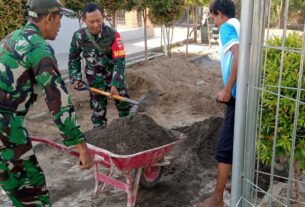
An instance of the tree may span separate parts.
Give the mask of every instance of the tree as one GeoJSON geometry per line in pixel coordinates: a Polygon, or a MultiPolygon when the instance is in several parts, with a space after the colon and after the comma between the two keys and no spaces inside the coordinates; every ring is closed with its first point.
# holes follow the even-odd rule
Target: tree
{"type": "Polygon", "coordinates": [[[170,44],[171,41],[173,36],[173,26],[175,21],[182,15],[185,8],[185,1],[183,0],[156,0],[151,2],[149,13],[149,17],[151,21],[154,25],[163,26],[165,27],[165,31],[164,35],[167,36],[166,44],[167,44],[166,48],[166,52],[168,52],[169,56],[171,55],[170,44]],[[172,31],[170,36],[170,33],[171,29],[172,31]]]}
{"type": "Polygon", "coordinates": [[[82,10],[85,5],[90,2],[94,2],[98,4],[102,7],[103,11],[105,9],[111,13],[112,17],[112,26],[115,27],[116,25],[115,15],[117,10],[122,9],[127,10],[131,10],[135,5],[135,1],[133,0],[63,0],[63,4],[68,8],[76,12],[76,16],[79,20],[81,23],[82,14],[82,10]]]}
{"type": "MultiPolygon", "coordinates": [[[[293,12],[289,14],[289,17],[293,19],[294,18],[296,18],[297,21],[295,22],[301,25],[302,24],[304,24],[305,14],[305,1],[303,0],[293,0],[291,1],[290,2],[290,8],[293,12]]],[[[302,30],[304,28],[298,28],[302,30]]]]}
{"type": "Polygon", "coordinates": [[[4,38],[5,36],[26,23],[26,10],[25,6],[26,4],[26,0],[1,0],[0,3],[0,40],[4,38]]]}
{"type": "Polygon", "coordinates": [[[147,26],[148,14],[148,10],[150,6],[151,5],[153,0],[140,0],[136,1],[132,1],[131,4],[133,3],[133,5],[128,6],[136,9],[142,15],[144,24],[144,36],[145,54],[145,60],[147,60],[147,26]]]}
{"type": "Polygon", "coordinates": [[[62,2],[65,7],[70,9],[74,11],[75,13],[75,17],[77,17],[79,21],[79,25],[81,26],[82,13],[82,10],[87,3],[92,2],[99,3],[99,1],[85,0],[62,0],[62,2]]]}
{"type": "Polygon", "coordinates": [[[234,0],[236,13],[236,18],[240,19],[241,9],[241,0],[234,0]]]}
{"type": "Polygon", "coordinates": [[[194,37],[194,41],[197,42],[197,36],[198,20],[198,13],[199,7],[207,6],[209,4],[210,0],[186,0],[186,4],[190,5],[191,7],[192,5],[193,11],[193,23],[194,37]]]}
{"type": "MultiPolygon", "coordinates": [[[[295,0],[289,0],[288,22],[290,22],[302,24],[304,23],[305,13],[305,1],[295,0]]],[[[274,22],[278,22],[277,26],[282,29],[284,28],[285,12],[285,7],[287,0],[272,0],[271,5],[271,20],[274,22]]]]}
{"type": "Polygon", "coordinates": [[[133,3],[133,1],[119,0],[100,0],[101,5],[108,11],[110,11],[112,16],[112,24],[115,29],[116,25],[116,11],[121,10],[119,9],[124,9],[129,8],[130,3],[133,3]]]}
{"type": "Polygon", "coordinates": [[[64,5],[66,7],[80,14],[82,10],[87,3],[92,2],[99,3],[99,1],[85,0],[62,0],[62,2],[64,5]]]}
{"type": "Polygon", "coordinates": [[[284,27],[285,11],[285,9],[286,1],[288,0],[281,0],[280,4],[280,8],[279,11],[280,9],[279,18],[279,26],[282,30],[284,27]]]}

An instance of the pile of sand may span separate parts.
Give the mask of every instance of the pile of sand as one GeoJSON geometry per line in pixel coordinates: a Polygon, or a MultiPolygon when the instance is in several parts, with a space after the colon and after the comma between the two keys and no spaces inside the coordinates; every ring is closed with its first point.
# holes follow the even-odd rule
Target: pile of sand
{"type": "Polygon", "coordinates": [[[156,123],[153,119],[146,115],[142,114],[131,116],[113,120],[109,127],[103,129],[95,128],[86,132],[85,135],[87,142],[91,144],[117,154],[124,155],[132,154],[151,149],[177,141],[177,139],[174,135],[164,128],[156,123]]]}
{"type": "Polygon", "coordinates": [[[167,127],[172,127],[181,126],[181,123],[185,125],[190,125],[196,121],[200,121],[211,116],[222,116],[223,105],[215,103],[215,98],[218,92],[223,89],[223,84],[219,62],[206,64],[199,67],[195,64],[186,60],[184,56],[176,56],[171,58],[163,57],[138,64],[133,66],[127,70],[127,81],[131,97],[138,99],[141,95],[146,94],[152,91],[159,94],[159,96],[153,99],[150,107],[146,108],[145,112],[162,126],[167,127]]]}

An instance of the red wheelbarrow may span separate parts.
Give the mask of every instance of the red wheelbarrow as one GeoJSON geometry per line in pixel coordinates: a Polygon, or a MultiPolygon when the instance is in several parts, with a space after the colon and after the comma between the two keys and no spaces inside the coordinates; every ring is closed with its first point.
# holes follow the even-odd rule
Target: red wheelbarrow
{"type": "MultiPolygon", "coordinates": [[[[127,207],[135,207],[136,203],[139,184],[147,189],[155,186],[161,178],[163,167],[170,164],[170,162],[164,158],[165,154],[169,152],[179,143],[184,140],[178,140],[180,141],[173,142],[166,145],[129,155],[118,155],[92,145],[87,144],[89,149],[94,156],[95,164],[95,193],[101,192],[105,186],[107,184],[127,193],[127,207]],[[113,173],[116,168],[123,175],[126,182],[121,181],[112,177],[113,173]],[[101,166],[103,166],[109,169],[108,175],[101,171],[101,166]],[[103,186],[99,184],[103,182],[103,186]]],[[[44,143],[76,157],[80,155],[75,151],[73,147],[66,147],[51,140],[32,136],[30,140],[37,142],[44,143]]]]}

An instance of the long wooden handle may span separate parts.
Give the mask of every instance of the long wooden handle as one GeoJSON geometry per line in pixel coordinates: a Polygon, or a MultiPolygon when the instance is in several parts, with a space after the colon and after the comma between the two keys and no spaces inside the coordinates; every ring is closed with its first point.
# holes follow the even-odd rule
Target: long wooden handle
{"type": "Polygon", "coordinates": [[[122,101],[126,101],[126,98],[122,96],[116,95],[111,96],[109,92],[106,92],[102,90],[90,87],[90,91],[94,92],[95,93],[109,97],[112,97],[117,100],[122,101]]]}
{"type": "Polygon", "coordinates": [[[110,97],[110,93],[108,92],[106,92],[102,90],[90,87],[90,89],[89,87],[90,91],[95,93],[109,97],[110,97]]]}

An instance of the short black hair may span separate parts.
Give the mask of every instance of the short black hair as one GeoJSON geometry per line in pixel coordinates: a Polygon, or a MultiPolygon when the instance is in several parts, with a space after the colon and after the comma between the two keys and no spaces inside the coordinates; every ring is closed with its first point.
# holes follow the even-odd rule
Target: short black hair
{"type": "Polygon", "coordinates": [[[95,11],[97,10],[101,12],[103,15],[103,10],[97,3],[93,2],[88,2],[90,3],[87,3],[84,7],[82,11],[83,18],[85,18],[86,14],[86,13],[90,13],[95,11]]]}
{"type": "Polygon", "coordinates": [[[215,0],[211,3],[210,8],[210,13],[214,15],[216,15],[220,12],[222,13],[229,18],[231,18],[235,17],[235,6],[233,1],[231,0],[215,0]]]}

